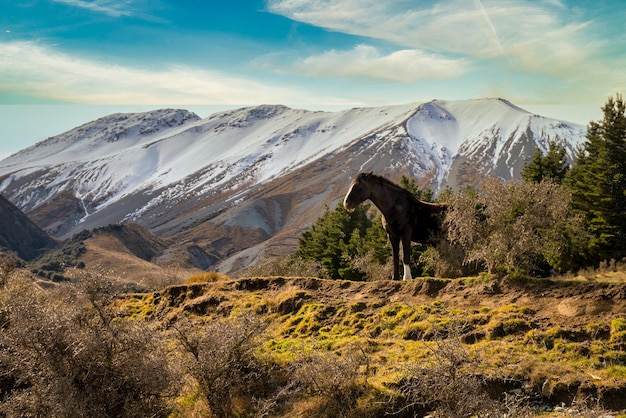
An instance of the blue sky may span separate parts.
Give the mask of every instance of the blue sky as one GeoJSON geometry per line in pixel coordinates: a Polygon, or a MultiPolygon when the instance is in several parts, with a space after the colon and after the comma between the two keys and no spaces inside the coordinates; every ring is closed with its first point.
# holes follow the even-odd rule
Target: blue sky
{"type": "Polygon", "coordinates": [[[172,0],[0,0],[0,126],[0,155],[90,120],[99,113],[169,106],[209,110],[267,103],[314,109],[386,105],[440,99],[503,97],[526,109],[584,124],[598,117],[607,97],[626,91],[626,6],[623,1],[507,0],[234,0],[230,1],[172,0]],[[27,134],[20,134],[19,114],[25,114],[36,108],[43,119],[32,122],[27,134]],[[63,105],[51,111],[49,105],[63,105]]]}

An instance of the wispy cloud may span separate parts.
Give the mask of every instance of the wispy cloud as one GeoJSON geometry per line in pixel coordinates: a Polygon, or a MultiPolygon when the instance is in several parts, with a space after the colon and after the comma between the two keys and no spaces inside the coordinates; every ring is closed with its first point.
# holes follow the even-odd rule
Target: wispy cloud
{"type": "Polygon", "coordinates": [[[262,66],[268,69],[290,70],[299,74],[314,77],[360,77],[386,79],[408,84],[423,79],[444,79],[457,77],[466,71],[469,64],[462,59],[452,59],[412,49],[399,50],[386,55],[380,53],[378,49],[372,46],[361,44],[350,50],[331,50],[315,56],[311,56],[284,67],[274,61],[271,56],[264,57],[262,66]]]}
{"type": "Polygon", "coordinates": [[[109,0],[95,0],[91,1],[83,0],[51,0],[54,2],[89,10],[93,12],[100,13],[115,17],[130,16],[135,13],[129,7],[130,3],[129,1],[109,0]]]}
{"type": "MultiPolygon", "coordinates": [[[[276,86],[244,78],[192,67],[172,66],[159,70],[114,65],[80,58],[59,52],[49,47],[29,42],[0,43],[0,91],[14,92],[40,99],[46,98],[69,102],[92,104],[237,104],[258,104],[267,102],[269,96],[279,103],[297,103],[304,94],[298,89],[276,86]]],[[[324,98],[318,97],[319,102],[324,102],[324,98]]]]}
{"type": "Polygon", "coordinates": [[[569,102],[602,102],[607,96],[626,89],[626,57],[615,53],[615,42],[623,44],[623,38],[608,37],[601,23],[584,14],[584,8],[573,8],[561,0],[456,0],[411,2],[403,0],[267,0],[267,10],[294,20],[334,31],[383,41],[396,46],[398,53],[385,56],[364,53],[358,49],[341,53],[333,51],[295,63],[291,68],[295,70],[321,73],[325,68],[331,77],[331,64],[345,75],[368,75],[406,82],[413,80],[407,70],[390,65],[398,55],[412,63],[420,63],[418,57],[431,59],[431,65],[422,67],[422,71],[448,69],[442,75],[497,74],[497,78],[483,84],[482,89],[486,95],[496,88],[496,94],[511,98],[521,97],[526,100],[553,100],[558,97],[569,102]],[[307,69],[301,68],[306,64],[311,66],[307,69]]]}
{"type": "Polygon", "coordinates": [[[569,62],[579,62],[589,59],[592,50],[580,47],[589,43],[584,22],[571,22],[564,20],[563,5],[557,1],[504,0],[495,2],[458,0],[434,2],[408,2],[401,0],[388,0],[384,2],[377,0],[268,0],[267,7],[269,11],[286,17],[330,30],[387,41],[403,49],[408,48],[426,51],[432,56],[451,53],[471,59],[498,60],[504,58],[503,63],[522,71],[528,69],[551,72],[550,65],[544,65],[564,57],[569,62]],[[540,66],[535,60],[541,55],[540,66]]]}

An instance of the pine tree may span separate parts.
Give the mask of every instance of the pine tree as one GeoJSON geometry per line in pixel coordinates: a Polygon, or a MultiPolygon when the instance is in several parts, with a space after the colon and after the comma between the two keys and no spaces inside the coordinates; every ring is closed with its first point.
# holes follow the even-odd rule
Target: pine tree
{"type": "Polygon", "coordinates": [[[417,196],[421,193],[420,192],[414,179],[403,175],[400,181],[400,186],[417,196]]]}
{"type": "Polygon", "coordinates": [[[549,145],[549,149],[543,161],[544,171],[544,179],[547,178],[559,184],[561,184],[570,168],[568,162],[566,154],[566,150],[564,146],[560,145],[554,141],[551,141],[549,145]]]}
{"type": "Polygon", "coordinates": [[[526,164],[522,170],[521,175],[525,181],[530,182],[539,183],[545,179],[549,179],[554,182],[561,184],[569,169],[566,156],[566,150],[563,146],[559,145],[554,141],[551,141],[545,157],[539,147],[535,152],[530,163],[526,164]]]}
{"type": "Polygon", "coordinates": [[[391,249],[379,215],[374,221],[368,215],[371,206],[367,204],[358,205],[353,213],[348,213],[341,203],[332,212],[327,206],[324,212],[310,228],[300,236],[298,248],[292,257],[318,262],[322,265],[324,278],[339,278],[349,280],[362,280],[366,278],[364,273],[354,260],[367,260],[373,264],[384,265],[391,256],[391,249]]]}
{"type": "Polygon", "coordinates": [[[567,179],[567,183],[572,193],[572,204],[575,210],[585,214],[589,231],[593,238],[589,242],[586,255],[594,262],[610,259],[620,259],[626,256],[626,118],[625,114],[626,106],[622,96],[618,94],[615,99],[610,97],[603,108],[603,119],[589,123],[586,141],[578,154],[574,165],[567,179]]]}
{"type": "Polygon", "coordinates": [[[533,155],[532,159],[529,163],[525,164],[521,172],[521,176],[524,181],[529,182],[539,183],[543,178],[543,153],[538,147],[533,155]]]}
{"type": "Polygon", "coordinates": [[[421,190],[418,187],[414,179],[408,177],[403,175],[400,181],[400,186],[409,191],[419,199],[423,201],[432,202],[434,195],[433,191],[429,188],[425,188],[421,190]]]}
{"type": "Polygon", "coordinates": [[[382,224],[382,217],[379,215],[368,229],[363,244],[366,251],[370,253],[374,262],[383,265],[392,255],[392,251],[386,233],[382,224]]]}
{"type": "Polygon", "coordinates": [[[360,238],[365,236],[372,223],[367,216],[368,205],[359,205],[353,213],[348,213],[340,203],[332,212],[327,206],[325,211],[312,226],[309,230],[304,232],[299,240],[299,245],[294,256],[308,260],[319,261],[324,269],[326,278],[339,278],[355,280],[363,278],[363,274],[352,268],[350,262],[350,258],[366,251],[361,247],[363,242],[360,238]]]}

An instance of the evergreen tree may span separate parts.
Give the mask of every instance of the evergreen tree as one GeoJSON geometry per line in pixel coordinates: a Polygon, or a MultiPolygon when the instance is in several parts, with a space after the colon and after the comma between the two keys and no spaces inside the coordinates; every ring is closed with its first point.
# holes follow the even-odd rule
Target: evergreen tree
{"type": "Polygon", "coordinates": [[[572,204],[575,209],[585,215],[589,231],[593,238],[589,242],[586,255],[590,257],[589,261],[596,262],[608,259],[620,259],[626,256],[626,118],[625,114],[626,104],[619,93],[614,100],[611,96],[603,108],[603,119],[589,123],[586,141],[578,154],[574,165],[567,179],[567,183],[572,193],[572,204]]]}
{"type": "Polygon", "coordinates": [[[367,253],[371,254],[372,260],[377,263],[383,265],[392,255],[392,251],[386,233],[382,224],[382,217],[379,215],[368,229],[364,241],[364,247],[367,253]]]}
{"type": "Polygon", "coordinates": [[[434,201],[437,203],[446,203],[450,201],[454,198],[455,193],[454,190],[449,186],[451,185],[446,185],[446,186],[443,191],[441,191],[438,195],[436,200],[434,201]]]}
{"type": "Polygon", "coordinates": [[[402,177],[400,181],[400,186],[409,191],[415,195],[419,195],[419,190],[413,178],[410,178],[404,175],[402,175],[402,177]]]}
{"type": "Polygon", "coordinates": [[[368,205],[358,205],[353,213],[346,212],[344,206],[340,204],[332,212],[327,206],[324,213],[309,230],[304,232],[299,240],[299,245],[294,256],[309,260],[319,261],[324,269],[328,278],[363,279],[363,274],[357,271],[351,267],[350,259],[355,256],[364,253],[362,237],[366,236],[372,222],[367,216],[368,205]]]}
{"type": "Polygon", "coordinates": [[[425,188],[420,191],[420,193],[418,197],[420,200],[428,202],[432,202],[433,201],[434,193],[430,188],[425,188]]]}
{"type": "Polygon", "coordinates": [[[543,154],[540,148],[537,148],[530,162],[525,164],[521,172],[521,176],[524,181],[529,182],[539,183],[543,178],[543,154]]]}
{"type": "Polygon", "coordinates": [[[372,221],[368,215],[370,205],[366,204],[358,205],[353,213],[348,213],[343,206],[339,204],[333,212],[327,207],[324,212],[312,226],[309,230],[304,232],[300,238],[298,248],[292,257],[318,262],[322,265],[324,278],[339,278],[349,280],[365,280],[365,274],[354,260],[367,260],[373,264],[384,265],[391,255],[391,249],[380,216],[372,221]]]}
{"type": "Polygon", "coordinates": [[[569,169],[566,156],[566,150],[563,146],[559,145],[554,141],[550,141],[549,148],[545,156],[539,148],[536,150],[530,163],[526,164],[522,170],[521,175],[524,181],[538,183],[545,179],[549,179],[554,182],[561,184],[569,169]]]}
{"type": "Polygon", "coordinates": [[[430,188],[425,188],[420,190],[415,182],[415,180],[404,175],[403,175],[400,181],[400,186],[409,191],[419,199],[423,201],[432,202],[434,194],[430,188]]]}

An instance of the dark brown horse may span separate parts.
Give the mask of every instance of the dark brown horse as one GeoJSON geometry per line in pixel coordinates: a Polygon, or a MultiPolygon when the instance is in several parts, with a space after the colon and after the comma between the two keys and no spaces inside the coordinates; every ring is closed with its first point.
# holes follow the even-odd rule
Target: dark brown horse
{"type": "Polygon", "coordinates": [[[354,211],[356,206],[366,200],[370,199],[382,214],[382,221],[393,251],[393,262],[394,266],[393,279],[399,281],[399,246],[402,241],[404,272],[403,280],[412,278],[409,265],[411,252],[410,248],[411,242],[417,242],[422,244],[431,243],[441,230],[441,225],[446,205],[423,202],[416,198],[412,193],[382,177],[375,175],[371,173],[360,173],[353,181],[344,199],[344,207],[350,212],[354,211]]]}

